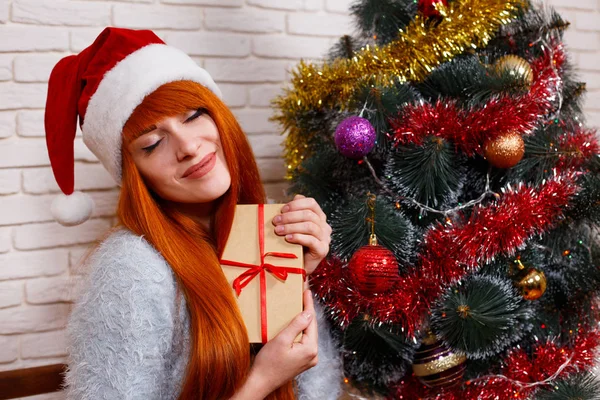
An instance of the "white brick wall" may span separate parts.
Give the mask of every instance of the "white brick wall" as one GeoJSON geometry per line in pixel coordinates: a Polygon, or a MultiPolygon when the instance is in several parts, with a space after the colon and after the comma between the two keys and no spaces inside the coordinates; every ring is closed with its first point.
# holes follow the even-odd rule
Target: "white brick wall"
{"type": "MultiPolygon", "coordinates": [[[[58,189],[51,173],[44,138],[43,114],[49,73],[55,62],[66,55],[79,52],[90,44],[106,25],[152,29],[166,42],[187,52],[214,77],[223,92],[225,101],[232,109],[249,136],[270,198],[284,200],[284,165],[280,155],[282,138],[274,124],[267,120],[271,114],[270,102],[290,77],[287,71],[301,59],[318,59],[340,35],[352,32],[353,26],[347,10],[351,0],[0,0],[0,371],[64,361],[64,326],[70,307],[73,279],[78,272],[77,265],[91,242],[103,234],[114,222],[114,211],[118,193],[110,177],[83,144],[80,137],[76,139],[76,187],[91,194],[97,204],[93,219],[78,227],[66,228],[52,222],[48,205],[58,189]]],[[[573,23],[566,36],[572,58],[589,90],[585,112],[591,124],[600,126],[600,16],[600,0],[549,0],[573,23]]],[[[63,399],[59,394],[30,397],[34,400],[63,399]]]]}

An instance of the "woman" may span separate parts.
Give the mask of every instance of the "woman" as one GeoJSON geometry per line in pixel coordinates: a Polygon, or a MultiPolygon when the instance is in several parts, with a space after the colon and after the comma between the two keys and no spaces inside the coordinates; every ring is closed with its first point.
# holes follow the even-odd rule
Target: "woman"
{"type": "MultiPolygon", "coordinates": [[[[153,32],[106,28],[92,45],[76,56],[66,57],[55,66],[50,77],[45,119],[49,153],[55,177],[66,196],[56,200],[51,208],[58,221],[69,226],[85,221],[91,213],[91,201],[81,193],[73,192],[73,139],[78,115],[84,141],[121,186],[117,215],[119,223],[86,259],[88,273],[67,325],[69,355],[66,385],[67,399],[282,399],[305,398],[336,398],[340,367],[325,329],[317,330],[317,317],[309,290],[304,293],[304,311],[252,358],[245,327],[230,288],[218,262],[231,228],[236,203],[265,203],[265,195],[250,146],[230,110],[219,100],[220,92],[208,74],[183,53],[164,44],[153,32]],[[297,390],[294,385],[297,375],[315,366],[309,380],[300,378],[297,390]],[[303,335],[301,344],[292,342],[301,331],[303,335]]],[[[273,221],[273,229],[287,241],[306,246],[305,267],[309,275],[328,252],[331,229],[315,200],[297,195],[273,221]]]]}

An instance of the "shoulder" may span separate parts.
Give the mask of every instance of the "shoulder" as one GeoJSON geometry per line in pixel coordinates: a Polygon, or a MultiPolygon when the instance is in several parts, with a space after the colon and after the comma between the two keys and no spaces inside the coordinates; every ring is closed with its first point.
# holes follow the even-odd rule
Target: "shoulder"
{"type": "Polygon", "coordinates": [[[124,228],[119,228],[111,232],[92,253],[85,262],[83,274],[77,303],[99,301],[98,297],[110,296],[133,301],[144,299],[154,301],[167,301],[175,297],[177,287],[173,271],[161,254],[144,238],[124,228]]]}

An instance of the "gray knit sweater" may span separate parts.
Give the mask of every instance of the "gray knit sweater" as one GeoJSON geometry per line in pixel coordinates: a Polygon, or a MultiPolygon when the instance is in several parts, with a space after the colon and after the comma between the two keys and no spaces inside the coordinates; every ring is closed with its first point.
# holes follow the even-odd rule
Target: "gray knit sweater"
{"type": "MultiPolygon", "coordinates": [[[[143,238],[124,229],[119,229],[110,234],[84,265],[77,297],[67,325],[68,368],[65,374],[65,388],[67,400],[133,399],[140,400],[176,399],[181,389],[190,346],[189,318],[184,297],[179,289],[172,270],[161,255],[143,238]]],[[[339,396],[341,377],[340,360],[320,308],[317,303],[319,330],[319,365],[296,377],[299,389],[298,398],[304,400],[333,400],[339,396]]]]}

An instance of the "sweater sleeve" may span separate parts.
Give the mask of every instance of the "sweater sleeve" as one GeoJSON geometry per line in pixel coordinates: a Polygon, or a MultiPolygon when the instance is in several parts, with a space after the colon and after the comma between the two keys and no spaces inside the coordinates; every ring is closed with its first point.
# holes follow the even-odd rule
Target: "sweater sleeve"
{"type": "Polygon", "coordinates": [[[343,376],[339,346],[332,336],[328,322],[325,317],[323,308],[318,301],[317,296],[313,294],[314,303],[318,326],[318,362],[316,366],[308,370],[297,376],[296,381],[298,385],[298,400],[336,400],[340,395],[343,376]]]}
{"type": "Polygon", "coordinates": [[[161,256],[143,239],[128,232],[117,232],[110,235],[94,253],[86,264],[87,275],[84,279],[67,324],[67,370],[65,374],[65,388],[67,400],[129,399],[154,400],[169,398],[173,394],[165,393],[164,383],[168,374],[166,358],[171,350],[175,308],[174,302],[176,287],[172,271],[161,256]]]}

